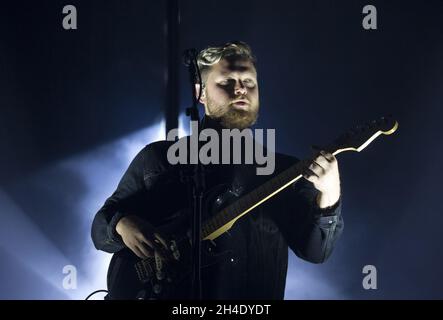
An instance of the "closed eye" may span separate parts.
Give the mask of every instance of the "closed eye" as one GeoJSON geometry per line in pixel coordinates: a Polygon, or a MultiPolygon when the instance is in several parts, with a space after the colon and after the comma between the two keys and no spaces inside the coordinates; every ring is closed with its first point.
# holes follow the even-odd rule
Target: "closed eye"
{"type": "Polygon", "coordinates": [[[244,83],[246,87],[250,88],[254,88],[256,84],[255,83],[253,80],[246,80],[242,82],[244,83]]]}
{"type": "Polygon", "coordinates": [[[218,81],[218,85],[222,86],[223,87],[231,87],[235,86],[235,80],[233,79],[226,79],[224,80],[223,80],[219,82],[218,81]]]}

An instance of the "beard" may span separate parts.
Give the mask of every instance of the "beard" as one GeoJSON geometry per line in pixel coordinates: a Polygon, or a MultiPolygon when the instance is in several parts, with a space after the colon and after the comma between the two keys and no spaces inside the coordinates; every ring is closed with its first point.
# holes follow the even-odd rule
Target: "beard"
{"type": "Polygon", "coordinates": [[[256,123],[258,116],[259,107],[258,103],[255,105],[250,104],[248,110],[237,109],[230,103],[227,105],[217,105],[207,94],[207,107],[210,112],[210,117],[219,122],[223,128],[232,129],[236,128],[241,130],[249,127],[256,123]]]}

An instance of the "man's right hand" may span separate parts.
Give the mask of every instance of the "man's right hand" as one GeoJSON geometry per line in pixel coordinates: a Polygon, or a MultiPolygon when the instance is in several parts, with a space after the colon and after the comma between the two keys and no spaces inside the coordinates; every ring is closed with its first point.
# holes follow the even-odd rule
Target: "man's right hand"
{"type": "Polygon", "coordinates": [[[145,259],[149,257],[153,257],[155,253],[159,254],[164,260],[168,259],[166,252],[169,250],[165,239],[155,231],[155,229],[151,224],[135,215],[121,217],[116,226],[116,231],[121,237],[125,245],[141,259],[145,259]]]}

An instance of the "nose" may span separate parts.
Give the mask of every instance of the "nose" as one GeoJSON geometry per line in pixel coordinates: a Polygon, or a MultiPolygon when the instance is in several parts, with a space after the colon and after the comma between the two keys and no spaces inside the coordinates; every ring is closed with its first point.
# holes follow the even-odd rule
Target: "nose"
{"type": "Polygon", "coordinates": [[[235,86],[234,91],[236,95],[245,95],[247,93],[247,89],[246,88],[242,82],[243,81],[238,81],[235,86]]]}

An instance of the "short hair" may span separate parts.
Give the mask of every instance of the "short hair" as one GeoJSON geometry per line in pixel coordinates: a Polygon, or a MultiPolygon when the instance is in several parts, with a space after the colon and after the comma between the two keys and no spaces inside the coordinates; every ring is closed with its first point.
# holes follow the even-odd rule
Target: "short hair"
{"type": "MultiPolygon", "coordinates": [[[[211,46],[204,49],[198,54],[197,58],[197,62],[203,81],[203,75],[209,71],[212,66],[217,63],[224,58],[236,58],[250,60],[256,68],[256,59],[252,52],[250,46],[244,42],[240,41],[231,41],[219,46],[211,46]]],[[[199,82],[197,76],[195,82],[199,82]]]]}

